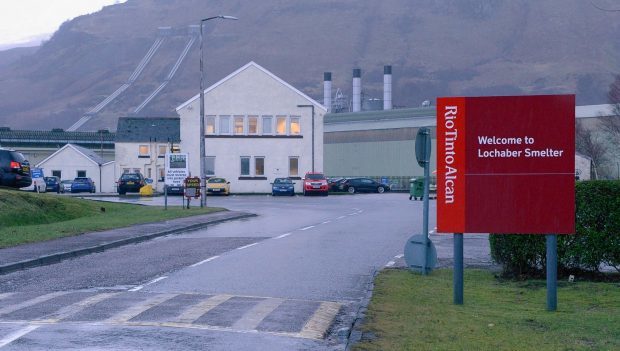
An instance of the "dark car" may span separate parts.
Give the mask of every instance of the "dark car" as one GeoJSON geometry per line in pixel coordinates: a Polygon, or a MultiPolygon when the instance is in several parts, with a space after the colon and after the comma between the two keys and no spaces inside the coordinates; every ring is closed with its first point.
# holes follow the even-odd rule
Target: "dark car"
{"type": "Polygon", "coordinates": [[[61,187],[60,180],[58,177],[54,176],[49,176],[51,177],[44,177],[44,178],[46,185],[46,191],[49,192],[53,192],[60,193],[61,191],[61,187]]]}
{"type": "Polygon", "coordinates": [[[96,188],[94,182],[91,178],[85,177],[75,177],[71,185],[71,193],[75,193],[84,192],[94,193],[96,192],[96,188]]]}
{"type": "Polygon", "coordinates": [[[340,186],[340,190],[350,192],[348,193],[365,192],[373,192],[382,193],[390,190],[390,186],[386,184],[383,184],[371,179],[367,178],[351,178],[343,182],[340,186]]]}
{"type": "Polygon", "coordinates": [[[118,194],[123,195],[129,192],[139,192],[142,187],[146,185],[144,176],[140,173],[123,173],[117,183],[118,187],[118,194]]]}
{"type": "Polygon", "coordinates": [[[272,196],[283,195],[288,195],[293,196],[295,195],[294,184],[291,179],[287,178],[275,178],[274,182],[270,184],[272,184],[272,196]]]}
{"type": "Polygon", "coordinates": [[[0,149],[0,185],[16,188],[20,188],[30,186],[32,183],[30,164],[21,153],[13,150],[5,149],[0,149]]]}
{"type": "Polygon", "coordinates": [[[331,191],[335,192],[340,191],[340,184],[341,184],[348,179],[346,178],[329,178],[328,181],[329,191],[331,191]]]}

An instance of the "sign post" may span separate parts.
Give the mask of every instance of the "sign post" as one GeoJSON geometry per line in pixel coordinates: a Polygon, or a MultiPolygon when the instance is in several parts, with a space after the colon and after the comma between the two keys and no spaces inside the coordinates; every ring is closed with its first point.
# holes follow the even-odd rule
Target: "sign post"
{"type": "Polygon", "coordinates": [[[547,267],[548,311],[556,310],[557,263],[556,234],[573,234],[575,230],[574,156],[575,152],[575,95],[542,95],[538,96],[467,97],[439,98],[437,102],[437,142],[438,146],[437,197],[437,221],[438,233],[453,233],[455,254],[454,299],[456,304],[462,303],[462,267],[463,233],[524,234],[536,234],[547,235],[547,267]]]}

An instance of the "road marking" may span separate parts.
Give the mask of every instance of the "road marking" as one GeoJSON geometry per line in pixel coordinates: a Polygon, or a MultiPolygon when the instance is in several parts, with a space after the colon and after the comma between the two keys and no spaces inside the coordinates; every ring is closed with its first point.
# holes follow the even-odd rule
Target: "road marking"
{"type": "Polygon", "coordinates": [[[191,265],[190,267],[195,267],[207,262],[209,262],[221,256],[213,256],[197,263],[191,265]]]}
{"type": "Polygon", "coordinates": [[[158,294],[139,303],[111,317],[104,321],[104,323],[124,323],[137,316],[145,311],[170,299],[178,295],[179,294],[158,294]]]}
{"type": "Polygon", "coordinates": [[[37,304],[43,302],[50,300],[54,298],[68,294],[70,292],[55,292],[44,295],[39,296],[33,299],[17,304],[13,305],[0,309],[0,315],[7,314],[18,310],[24,308],[32,306],[37,304]]]}
{"type": "Polygon", "coordinates": [[[401,254],[394,257],[398,259],[399,259],[405,256],[403,255],[405,254],[401,254]]]}
{"type": "Polygon", "coordinates": [[[347,217],[345,216],[341,216],[336,218],[337,220],[342,219],[347,217]]]}
{"type": "Polygon", "coordinates": [[[188,309],[179,316],[177,320],[178,323],[186,323],[191,324],[196,320],[209,311],[233,297],[234,296],[228,295],[217,295],[208,298],[200,303],[193,306],[188,309]]]}
{"type": "Polygon", "coordinates": [[[325,224],[332,223],[330,222],[332,221],[328,220],[323,222],[320,224],[325,224]]]}
{"type": "Polygon", "coordinates": [[[65,307],[50,315],[46,316],[48,318],[34,320],[35,322],[50,323],[56,323],[74,314],[79,312],[88,307],[105,300],[120,294],[120,292],[116,292],[112,293],[103,293],[91,296],[83,300],[65,307]]]}
{"type": "Polygon", "coordinates": [[[286,233],[284,234],[283,234],[279,236],[274,238],[275,239],[281,239],[288,236],[292,234],[293,233],[286,233]]]}
{"type": "Polygon", "coordinates": [[[242,316],[232,327],[233,329],[246,330],[255,330],[262,321],[266,317],[285,301],[284,299],[278,298],[270,298],[262,301],[257,304],[251,309],[242,316]]]}
{"type": "Polygon", "coordinates": [[[167,278],[167,276],[161,276],[163,277],[159,277],[147,283],[133,288],[128,290],[128,291],[133,292],[138,291],[149,285],[153,284],[157,282],[167,278]]]}
{"type": "Polygon", "coordinates": [[[326,331],[333,321],[340,309],[341,305],[333,302],[322,302],[319,307],[305,325],[299,334],[300,337],[318,339],[322,339],[326,331]]]}
{"type": "Polygon", "coordinates": [[[386,265],[386,267],[390,267],[394,266],[396,262],[394,261],[389,261],[386,265]]]}
{"type": "Polygon", "coordinates": [[[0,293],[0,300],[1,300],[10,296],[14,295],[14,293],[0,293]]]}
{"type": "Polygon", "coordinates": [[[0,347],[3,347],[18,339],[27,334],[39,328],[41,326],[39,325],[29,325],[8,335],[2,339],[0,339],[0,347]]]}
{"type": "Polygon", "coordinates": [[[300,231],[304,231],[315,227],[313,224],[312,226],[310,226],[299,229],[300,231]]]}
{"type": "Polygon", "coordinates": [[[253,246],[258,245],[258,243],[255,243],[247,245],[237,248],[237,250],[242,250],[253,246]]]}
{"type": "Polygon", "coordinates": [[[357,215],[360,213],[354,212],[356,213],[352,213],[348,214],[350,216],[357,215]]]}

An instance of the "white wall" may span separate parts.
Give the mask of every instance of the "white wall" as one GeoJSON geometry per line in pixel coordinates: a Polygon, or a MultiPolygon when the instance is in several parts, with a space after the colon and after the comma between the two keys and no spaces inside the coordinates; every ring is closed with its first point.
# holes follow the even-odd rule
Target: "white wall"
{"type": "Polygon", "coordinates": [[[137,169],[146,178],[151,178],[153,181],[153,187],[156,191],[163,192],[164,181],[160,181],[160,169],[164,169],[165,165],[165,154],[159,155],[159,150],[160,146],[168,146],[164,143],[148,142],[137,142],[133,143],[119,142],[115,144],[116,155],[115,182],[127,167],[132,172],[137,169]],[[148,157],[139,157],[139,145],[149,145],[149,152],[148,157]]]}
{"type": "MultiPolygon", "coordinates": [[[[215,175],[226,178],[231,184],[231,192],[271,192],[270,182],[276,177],[287,177],[289,156],[299,156],[299,173],[301,177],[312,168],[312,118],[311,108],[300,108],[296,105],[313,103],[305,97],[255,66],[250,66],[206,93],[205,98],[205,115],[273,115],[275,124],[275,115],[300,116],[301,134],[303,138],[265,137],[231,137],[225,138],[207,137],[205,144],[205,156],[215,156],[215,175]],[[268,180],[240,180],[240,156],[265,156],[265,176],[268,180]]],[[[195,99],[191,103],[177,111],[181,119],[181,151],[190,153],[190,171],[193,176],[200,176],[199,142],[200,138],[199,126],[199,99],[195,99]]],[[[324,110],[320,105],[316,105],[314,126],[315,144],[315,171],[323,171],[323,122],[324,110]]],[[[301,192],[301,180],[296,181],[296,191],[301,192]]],[[[253,171],[253,161],[250,167],[253,171]]]]}

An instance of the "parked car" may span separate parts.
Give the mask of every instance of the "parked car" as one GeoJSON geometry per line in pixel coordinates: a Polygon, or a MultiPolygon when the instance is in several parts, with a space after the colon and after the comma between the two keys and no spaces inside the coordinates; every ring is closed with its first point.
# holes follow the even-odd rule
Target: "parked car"
{"type": "Polygon", "coordinates": [[[84,192],[94,193],[96,192],[96,188],[94,182],[91,178],[87,177],[76,177],[73,181],[71,187],[71,193],[75,193],[84,192]]]}
{"type": "Polygon", "coordinates": [[[30,172],[32,181],[31,185],[24,187],[20,188],[20,190],[36,192],[46,192],[46,184],[44,176],[43,168],[31,168],[30,172]]]}
{"type": "Polygon", "coordinates": [[[340,191],[340,184],[345,181],[346,181],[347,178],[330,178],[332,179],[328,179],[329,191],[332,191],[337,192],[335,191],[340,191]]]}
{"type": "Polygon", "coordinates": [[[30,186],[32,182],[30,164],[21,153],[13,150],[5,149],[0,148],[0,185],[16,188],[20,188],[30,186]]]}
{"type": "Polygon", "coordinates": [[[294,184],[290,178],[275,178],[272,184],[272,196],[283,195],[288,195],[293,196],[295,195],[294,184]]]}
{"type": "Polygon", "coordinates": [[[303,182],[303,192],[304,196],[316,193],[320,194],[324,196],[328,196],[328,183],[326,178],[323,173],[315,172],[307,172],[304,177],[303,182]]]}
{"type": "Polygon", "coordinates": [[[224,178],[217,177],[213,177],[207,180],[207,194],[213,194],[230,195],[230,183],[224,178]]]}
{"type": "Polygon", "coordinates": [[[45,182],[46,186],[46,191],[49,192],[53,192],[60,193],[60,186],[61,188],[60,180],[58,177],[54,176],[49,176],[51,177],[44,177],[45,182]]]}
{"type": "Polygon", "coordinates": [[[383,184],[371,179],[367,178],[351,178],[344,181],[340,186],[341,191],[346,191],[350,193],[363,192],[373,192],[382,193],[390,190],[390,186],[386,184],[383,184]]]}
{"type": "Polygon", "coordinates": [[[128,192],[139,192],[142,187],[146,185],[144,176],[140,173],[123,173],[117,183],[117,190],[119,195],[124,195],[128,192]]]}
{"type": "Polygon", "coordinates": [[[60,189],[61,193],[71,192],[71,186],[73,182],[73,180],[62,180],[60,183],[60,189]]]}

